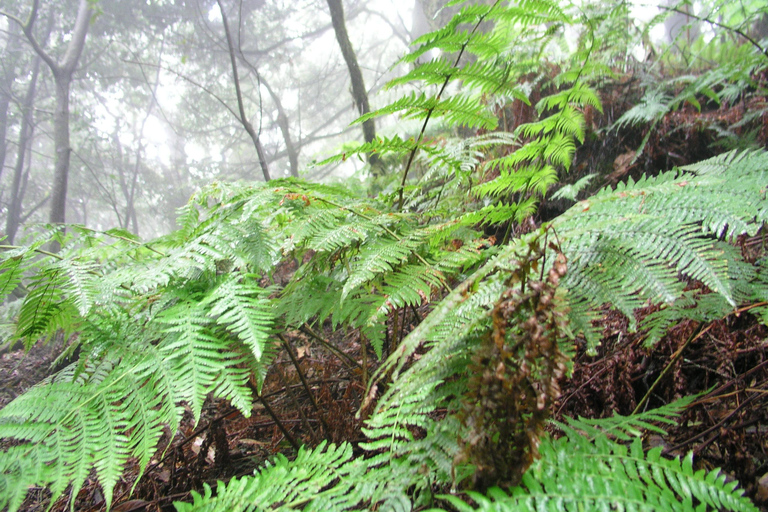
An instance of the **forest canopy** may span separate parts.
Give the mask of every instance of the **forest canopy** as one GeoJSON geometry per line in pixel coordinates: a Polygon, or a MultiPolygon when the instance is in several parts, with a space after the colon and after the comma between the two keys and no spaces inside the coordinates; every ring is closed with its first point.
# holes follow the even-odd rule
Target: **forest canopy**
{"type": "Polygon", "coordinates": [[[766,441],[768,265],[765,249],[768,171],[768,8],[764,2],[689,1],[652,6],[603,2],[527,1],[303,2],[209,0],[141,3],[112,0],[0,1],[3,59],[0,69],[0,220],[0,341],[2,348],[0,411],[0,508],[11,510],[96,510],[757,510],[768,503],[766,441]]]}

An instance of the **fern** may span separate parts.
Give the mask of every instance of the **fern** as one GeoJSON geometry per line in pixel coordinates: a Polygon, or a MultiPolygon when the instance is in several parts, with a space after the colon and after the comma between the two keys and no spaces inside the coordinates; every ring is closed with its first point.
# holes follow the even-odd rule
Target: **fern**
{"type": "Polygon", "coordinates": [[[208,315],[216,318],[216,323],[232,330],[245,345],[249,347],[254,357],[257,361],[261,360],[265,351],[265,347],[273,320],[270,313],[271,304],[267,297],[269,292],[258,287],[255,282],[257,276],[231,274],[212,290],[208,297],[201,301],[201,305],[210,307],[208,315]]]}
{"type": "MultiPolygon", "coordinates": [[[[693,471],[691,460],[666,460],[656,451],[645,453],[637,435],[666,422],[677,405],[633,417],[602,421],[568,420],[557,442],[543,435],[542,423],[557,392],[556,380],[567,369],[573,336],[583,333],[595,344],[589,322],[606,302],[633,319],[635,308],[648,303],[663,305],[658,317],[648,320],[655,337],[680,315],[711,317],[745,301],[764,300],[765,263],[749,269],[726,242],[739,234],[755,235],[766,220],[765,186],[768,155],[762,151],[730,153],[695,165],[598,192],[546,226],[496,247],[477,226],[508,227],[532,215],[588,134],[582,110],[601,106],[590,83],[611,73],[592,53],[605,42],[598,27],[584,32],[578,53],[551,69],[532,66],[559,28],[576,20],[556,2],[533,0],[520,3],[464,6],[446,27],[422,37],[402,62],[416,65],[391,87],[422,81],[427,92],[407,93],[367,117],[389,114],[424,120],[419,134],[378,139],[331,158],[338,161],[370,151],[403,159],[402,177],[377,199],[360,198],[343,187],[274,179],[269,186],[215,183],[200,190],[180,212],[179,230],[146,244],[122,231],[96,232],[76,226],[58,256],[40,249],[60,230],[46,232],[27,247],[5,247],[0,256],[0,293],[23,285],[29,292],[20,308],[15,336],[28,345],[61,329],[79,333],[67,349],[81,348],[79,360],[0,410],[0,437],[8,442],[0,453],[0,507],[18,510],[28,486],[49,487],[55,500],[69,487],[74,496],[93,472],[110,506],[115,484],[132,456],[144,471],[165,428],[175,434],[186,406],[197,422],[208,397],[226,398],[247,416],[253,403],[252,379],[259,388],[278,350],[271,336],[287,328],[314,324],[357,331],[381,358],[387,318],[393,311],[442,299],[379,367],[367,396],[373,410],[365,425],[365,454],[354,456],[350,445],[300,449],[294,462],[280,456],[257,473],[205,490],[181,510],[322,509],[406,509],[431,506],[432,490],[469,485],[474,473],[486,471],[479,445],[516,450],[521,464],[522,485],[472,497],[479,508],[539,507],[543,509],[610,507],[621,489],[625,509],[688,509],[698,500],[707,508],[752,509],[733,486],[714,474],[693,471]],[[495,132],[498,110],[511,100],[524,103],[533,84],[543,90],[534,118],[511,133],[495,132]],[[501,435],[483,440],[482,424],[504,433],[504,419],[481,406],[525,395],[527,403],[519,410],[515,443],[501,435]],[[428,121],[475,131],[464,140],[426,130],[428,121]],[[684,292],[684,279],[698,280],[712,292],[709,300],[684,292]],[[477,397],[498,384],[520,392],[477,397]],[[520,425],[526,425],[531,444],[520,443],[520,425]],[[512,51],[521,42],[532,43],[523,56],[512,51]],[[443,55],[425,63],[418,61],[434,49],[443,55]],[[496,364],[492,373],[481,367],[486,356],[496,364]],[[295,263],[298,269],[286,279],[284,268],[295,263]],[[495,30],[479,30],[487,22],[497,23],[495,30]]],[[[693,102],[698,94],[713,95],[718,81],[694,78],[677,99],[693,102]]],[[[445,498],[460,509],[473,509],[454,495],[445,498]]]]}
{"type": "Polygon", "coordinates": [[[733,252],[728,246],[714,242],[709,235],[731,237],[741,233],[754,234],[764,220],[766,206],[759,183],[768,162],[765,153],[748,152],[741,154],[726,154],[687,168],[696,173],[672,172],[605,190],[576,205],[552,223],[564,241],[564,250],[574,265],[565,281],[577,302],[583,300],[594,306],[610,302],[633,320],[631,312],[645,300],[671,303],[682,294],[678,273],[699,280],[734,306],[738,297],[734,287],[746,279],[733,252]],[[731,180],[718,175],[726,166],[731,180]]]}
{"type": "Polygon", "coordinates": [[[544,442],[541,448],[542,458],[524,477],[523,487],[512,489],[510,494],[497,488],[490,490],[487,496],[474,492],[468,494],[478,506],[471,506],[455,496],[441,496],[459,511],[487,510],[549,510],[553,511],[620,508],[626,510],[678,510],[682,511],[705,510],[758,511],[745,497],[734,483],[726,483],[726,477],[717,471],[693,470],[692,458],[669,460],[660,456],[660,447],[644,454],[641,439],[635,439],[629,447],[600,438],[595,444],[589,444],[569,436],[558,442],[544,442]]]}
{"type": "Polygon", "coordinates": [[[475,492],[467,493],[476,505],[471,506],[457,496],[450,495],[440,496],[460,511],[489,510],[573,510],[615,508],[630,510],[725,510],[751,511],[757,510],[743,495],[734,482],[727,483],[725,476],[718,471],[693,470],[693,455],[671,460],[662,457],[660,447],[645,452],[642,445],[642,433],[648,431],[664,433],[655,423],[675,424],[674,417],[694,400],[692,396],[657,409],[626,417],[618,415],[611,418],[592,420],[566,418],[568,425],[558,424],[566,436],[556,440],[546,438],[541,447],[541,457],[524,476],[522,485],[505,492],[498,488],[490,489],[486,495],[475,492]]]}

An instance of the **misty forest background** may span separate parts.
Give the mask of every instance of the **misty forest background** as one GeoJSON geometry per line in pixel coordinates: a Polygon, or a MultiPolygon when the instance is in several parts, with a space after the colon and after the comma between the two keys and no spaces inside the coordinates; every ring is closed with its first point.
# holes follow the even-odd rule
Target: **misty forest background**
{"type": "Polygon", "coordinates": [[[205,510],[298,509],[461,510],[596,509],[765,510],[768,505],[768,352],[768,259],[765,252],[768,121],[768,6],[764,0],[663,0],[661,4],[594,1],[452,2],[430,0],[0,0],[0,486],[0,506],[16,510],[205,510]]]}
{"type": "MultiPolygon", "coordinates": [[[[213,180],[261,180],[264,175],[254,143],[242,121],[250,122],[258,136],[271,177],[301,176],[314,180],[344,178],[360,170],[361,165],[310,167],[314,159],[327,157],[342,144],[360,137],[348,124],[360,114],[352,94],[350,75],[335,35],[327,2],[286,3],[250,2],[147,2],[109,2],[34,3],[8,2],[1,10],[26,24],[35,13],[30,31],[42,51],[57,65],[74,55],[69,81],[70,165],[65,214],[66,221],[100,229],[119,226],[149,238],[175,228],[175,209],[185,204],[196,189],[213,180]],[[220,8],[228,18],[238,69],[235,80],[220,8]],[[83,25],[82,41],[73,38],[79,15],[83,25]],[[236,84],[240,90],[244,112],[240,112],[236,84]]],[[[3,232],[13,244],[21,226],[50,220],[55,149],[53,116],[57,108],[56,82],[45,59],[34,51],[20,24],[3,16],[2,127],[2,204],[3,232]]],[[[344,5],[343,15],[368,94],[373,97],[399,70],[390,68],[416,37],[438,26],[437,5],[383,2],[344,5]]]]}

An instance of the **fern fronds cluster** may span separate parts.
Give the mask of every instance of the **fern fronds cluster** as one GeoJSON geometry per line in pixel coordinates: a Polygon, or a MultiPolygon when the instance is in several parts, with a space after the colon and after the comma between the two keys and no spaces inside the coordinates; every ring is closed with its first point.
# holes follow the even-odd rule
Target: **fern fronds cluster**
{"type": "Polygon", "coordinates": [[[412,215],[378,212],[373,202],[350,198],[342,189],[285,181],[282,186],[236,187],[216,184],[202,191],[182,212],[180,230],[148,244],[86,233],[88,245],[52,255],[40,249],[40,243],[2,253],[6,291],[23,282],[30,290],[20,308],[15,336],[29,345],[61,328],[78,333],[68,351],[79,349],[79,361],[0,411],[0,436],[18,444],[0,455],[0,503],[16,509],[28,485],[49,486],[55,499],[71,484],[75,495],[91,471],[95,471],[108,499],[129,458],[135,457],[144,469],[166,427],[173,436],[187,406],[197,421],[209,396],[225,398],[248,417],[254,399],[249,380],[259,388],[276,353],[275,329],[317,322],[360,329],[380,356],[385,339],[384,320],[392,309],[425,303],[457,273],[485,257],[471,242],[457,249],[450,244],[458,223],[420,225],[412,215]],[[306,261],[282,290],[268,285],[273,271],[293,260],[306,261]],[[38,270],[29,281],[22,277],[34,267],[38,270]]]}
{"type": "Polygon", "coordinates": [[[648,421],[668,420],[670,408],[627,418],[618,416],[604,420],[569,420],[569,426],[560,425],[566,435],[558,439],[545,438],[540,447],[541,457],[523,477],[522,484],[507,491],[495,487],[484,494],[473,492],[467,493],[475,505],[470,505],[458,497],[451,495],[441,496],[457,510],[464,512],[497,510],[546,511],[613,509],[641,511],[667,510],[682,511],[706,510],[753,511],[758,510],[743,494],[734,482],[727,482],[725,476],[717,470],[694,470],[692,456],[673,459],[663,458],[660,447],[646,451],[635,426],[628,432],[622,428],[616,429],[622,421],[629,427],[632,423],[643,429],[650,428],[659,430],[648,421]],[[609,431],[628,441],[626,445],[605,435],[609,431]]]}
{"type": "MultiPolygon", "coordinates": [[[[738,491],[715,474],[694,473],[690,460],[668,460],[644,449],[634,432],[664,421],[670,410],[602,424],[573,420],[560,427],[567,434],[556,442],[542,436],[542,425],[567,365],[569,340],[583,333],[593,345],[599,341],[590,324],[595,308],[608,304],[633,319],[637,306],[662,303],[670,313],[652,324],[659,333],[675,313],[711,315],[749,300],[765,300],[765,261],[755,268],[745,264],[728,241],[739,235],[754,235],[765,223],[768,152],[734,152],[691,166],[602,190],[541,228],[497,246],[478,229],[485,225],[507,228],[531,215],[557,178],[571,166],[575,147],[587,136],[583,110],[601,105],[589,82],[611,71],[591,58],[603,42],[594,26],[584,33],[574,60],[546,70],[532,64],[559,28],[576,20],[556,2],[533,0],[520,3],[465,6],[446,27],[421,38],[415,51],[402,60],[415,67],[392,87],[415,81],[426,87],[368,115],[398,114],[424,122],[418,135],[380,138],[334,158],[339,161],[361,152],[390,153],[403,159],[401,183],[375,199],[362,198],[343,187],[281,179],[258,185],[214,183],[198,192],[180,212],[178,230],[147,243],[121,231],[96,232],[73,225],[60,253],[51,255],[43,247],[61,232],[55,228],[23,247],[1,247],[0,298],[18,288],[28,291],[20,307],[13,337],[29,346],[62,330],[71,336],[67,354],[80,354],[73,363],[0,410],[0,507],[18,510],[29,486],[49,487],[55,500],[69,488],[74,497],[92,473],[99,480],[109,507],[114,487],[132,457],[144,471],[165,431],[174,435],[187,409],[197,422],[208,398],[224,398],[247,417],[279,348],[276,338],[285,329],[307,326],[356,330],[382,361],[367,395],[373,410],[365,425],[365,455],[354,456],[349,444],[300,450],[295,461],[280,457],[256,474],[220,485],[215,497],[209,487],[182,510],[323,509],[406,509],[430,505],[435,489],[477,481],[523,483],[509,492],[472,495],[479,508],[540,507],[545,509],[607,506],[620,486],[632,489],[623,505],[629,509],[688,509],[698,500],[710,508],[751,509],[738,491]],[[495,107],[511,100],[527,104],[530,82],[547,84],[533,119],[516,123],[515,133],[498,133],[495,107]],[[387,321],[393,312],[430,303],[434,308],[400,344],[388,338],[387,321]],[[427,124],[432,118],[473,133],[464,140],[428,133],[427,124]],[[712,292],[711,308],[685,289],[686,280],[698,280],[712,292]],[[496,476],[487,465],[497,447],[507,447],[505,469],[496,476]],[[521,40],[536,42],[529,58],[517,59],[512,49],[521,40]],[[420,63],[433,50],[442,54],[420,63]],[[482,397],[478,408],[466,403],[482,397]]],[[[473,509],[454,496],[446,498],[458,508],[473,509]]]]}
{"type": "MultiPolygon", "coordinates": [[[[648,300],[654,303],[672,303],[684,294],[680,275],[699,281],[716,293],[732,307],[745,298],[741,290],[744,283],[749,281],[751,270],[739,262],[740,257],[733,247],[713,237],[733,239],[738,234],[754,235],[766,220],[766,205],[762,184],[768,169],[768,159],[765,152],[731,152],[679,170],[606,189],[575,205],[551,224],[563,239],[563,249],[572,265],[563,285],[571,291],[573,311],[587,310],[580,303],[595,307],[607,303],[623,312],[635,326],[632,311],[648,300]]],[[[588,320],[572,317],[589,335],[588,320]]]]}

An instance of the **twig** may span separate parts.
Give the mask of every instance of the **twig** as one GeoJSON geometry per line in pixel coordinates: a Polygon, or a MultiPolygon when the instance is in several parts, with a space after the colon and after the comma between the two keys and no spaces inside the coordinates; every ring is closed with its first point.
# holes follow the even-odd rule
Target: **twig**
{"type": "Polygon", "coordinates": [[[720,434],[720,427],[724,424],[740,411],[747,405],[757,398],[762,396],[762,394],[756,393],[745,400],[740,404],[730,413],[722,418],[719,422],[702,432],[692,437],[687,440],[669,448],[665,449],[665,453],[670,453],[677,450],[686,445],[696,441],[709,434],[717,430],[717,433],[706,441],[694,449],[694,453],[699,453],[704,448],[713,442],[720,434]]]}
{"type": "Polygon", "coordinates": [[[361,365],[356,362],[353,358],[328,342],[326,341],[313,331],[306,324],[299,327],[300,331],[308,335],[317,341],[338,357],[350,367],[361,368],[361,365]]]}
{"type": "Polygon", "coordinates": [[[309,432],[312,439],[313,443],[317,444],[319,441],[316,433],[310,424],[300,404],[293,393],[289,388],[279,365],[275,365],[278,378],[287,395],[297,410],[304,426],[309,432]]]}
{"type": "Polygon", "coordinates": [[[675,7],[660,5],[655,6],[664,10],[686,15],[699,21],[705,22],[718,27],[735,33],[745,39],[767,57],[768,57],[768,48],[764,48],[747,34],[741,30],[707,18],[702,17],[675,7]]]}
{"type": "Polygon", "coordinates": [[[264,407],[267,413],[272,419],[280,430],[285,438],[297,452],[300,447],[295,439],[286,428],[274,411],[269,405],[267,401],[262,397],[254,383],[249,378],[248,382],[248,386],[264,407]]]}
{"type": "Polygon", "coordinates": [[[330,433],[330,429],[329,429],[322,412],[318,405],[316,400],[309,386],[297,359],[289,342],[280,332],[278,336],[284,345],[301,381],[302,384],[310,400],[312,405],[319,417],[321,423],[327,435],[330,433]]]}
{"type": "MultiPolygon", "coordinates": [[[[398,192],[398,211],[402,211],[404,200],[404,189],[408,174],[413,162],[416,153],[424,137],[427,125],[436,107],[432,107],[428,111],[418,137],[415,141],[414,146],[410,153],[406,167],[404,171],[398,192]]],[[[453,68],[457,67],[472,37],[490,12],[501,2],[497,0],[488,12],[479,18],[477,22],[461,48],[456,59],[453,68]]],[[[435,99],[439,101],[447,86],[455,73],[449,73],[446,77],[435,99]]]]}
{"type": "Polygon", "coordinates": [[[647,393],[639,403],[632,413],[633,415],[638,413],[645,403],[650,397],[656,388],[681,356],[685,348],[692,342],[700,337],[708,331],[714,326],[714,323],[709,323],[711,324],[704,329],[700,325],[696,332],[690,336],[686,342],[675,352],[667,365],[649,389],[647,393]]]}

